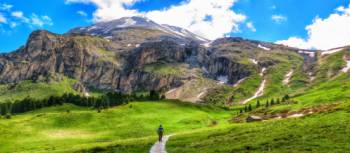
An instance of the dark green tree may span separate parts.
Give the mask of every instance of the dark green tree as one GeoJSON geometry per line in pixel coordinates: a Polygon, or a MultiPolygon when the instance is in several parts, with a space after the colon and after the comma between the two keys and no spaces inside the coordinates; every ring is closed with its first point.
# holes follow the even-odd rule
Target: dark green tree
{"type": "Polygon", "coordinates": [[[273,98],[272,98],[270,102],[271,105],[275,105],[275,102],[273,98]]]}
{"type": "Polygon", "coordinates": [[[260,101],[258,99],[256,103],[256,108],[259,108],[260,106],[260,101]]]}
{"type": "Polygon", "coordinates": [[[265,104],[265,107],[268,108],[269,106],[269,101],[267,100],[265,104]]]}
{"type": "Polygon", "coordinates": [[[276,103],[276,104],[280,104],[280,98],[277,98],[276,103]]]}

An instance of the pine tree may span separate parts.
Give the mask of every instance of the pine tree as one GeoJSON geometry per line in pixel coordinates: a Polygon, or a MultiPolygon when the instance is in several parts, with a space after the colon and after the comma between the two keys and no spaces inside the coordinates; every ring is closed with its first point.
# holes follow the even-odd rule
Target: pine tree
{"type": "Polygon", "coordinates": [[[279,104],[280,104],[280,98],[277,98],[276,103],[279,104]]]}
{"type": "Polygon", "coordinates": [[[275,103],[274,99],[272,98],[270,102],[271,105],[274,105],[275,103]]]}
{"type": "Polygon", "coordinates": [[[244,108],[244,112],[248,112],[248,109],[246,105],[244,108]]]}
{"type": "Polygon", "coordinates": [[[290,98],[288,94],[287,94],[283,97],[285,101],[289,100],[290,98]]]}
{"type": "Polygon", "coordinates": [[[248,111],[252,111],[252,107],[250,103],[248,106],[248,111]]]}
{"type": "Polygon", "coordinates": [[[257,99],[256,108],[259,108],[260,106],[260,101],[258,100],[257,99]]]}
{"type": "Polygon", "coordinates": [[[266,108],[269,107],[269,101],[267,99],[265,106],[266,108]]]}
{"type": "Polygon", "coordinates": [[[240,114],[244,113],[243,112],[242,108],[241,110],[240,108],[240,114]]]}

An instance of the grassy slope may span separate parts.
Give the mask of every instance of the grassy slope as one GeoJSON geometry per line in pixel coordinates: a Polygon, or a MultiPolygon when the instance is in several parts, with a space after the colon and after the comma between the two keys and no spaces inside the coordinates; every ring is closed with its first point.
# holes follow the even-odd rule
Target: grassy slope
{"type": "MultiPolygon", "coordinates": [[[[166,129],[166,133],[173,133],[201,128],[209,128],[216,122],[220,125],[226,125],[228,119],[231,115],[230,113],[221,109],[212,107],[197,106],[189,104],[174,102],[135,102],[130,104],[110,109],[98,114],[95,110],[69,105],[48,108],[15,116],[10,120],[0,119],[0,138],[0,152],[26,151],[31,152],[45,152],[86,149],[100,146],[105,149],[107,145],[127,144],[140,143],[146,145],[148,150],[150,143],[155,141],[155,130],[159,124],[163,124],[166,129]],[[65,112],[70,109],[70,113],[65,112]]],[[[124,149],[115,147],[111,149],[124,149]]],[[[131,149],[127,147],[125,151],[131,149]]]]}
{"type": "MultiPolygon", "coordinates": [[[[205,130],[176,136],[171,138],[167,146],[170,152],[198,152],[199,149],[202,152],[345,152],[350,149],[350,144],[347,137],[350,133],[349,105],[350,85],[349,73],[339,73],[340,69],[344,67],[345,63],[342,59],[344,55],[349,56],[348,50],[323,57],[321,59],[317,66],[317,80],[308,88],[302,89],[302,93],[298,93],[298,89],[304,88],[307,78],[304,74],[300,73],[301,68],[299,64],[295,69],[299,69],[296,75],[293,75],[290,89],[285,89],[278,83],[268,85],[266,94],[263,98],[267,96],[279,95],[282,93],[297,93],[293,98],[299,103],[287,105],[278,105],[271,108],[269,112],[277,112],[285,110],[297,110],[302,108],[320,105],[326,103],[341,103],[341,106],[331,112],[320,114],[316,114],[302,118],[270,121],[259,123],[242,124],[219,127],[216,129],[205,130]]],[[[279,72],[288,70],[288,65],[284,65],[285,68],[281,67],[275,67],[280,71],[272,76],[267,75],[272,82],[281,82],[284,74],[279,72]]]]}
{"type": "Polygon", "coordinates": [[[64,93],[76,93],[76,91],[72,88],[74,84],[77,81],[70,79],[64,77],[61,81],[50,81],[49,83],[41,82],[34,83],[33,81],[23,81],[15,85],[6,85],[4,84],[0,85],[0,102],[3,102],[16,100],[23,99],[28,96],[33,98],[40,99],[46,98],[52,95],[61,95],[64,93]]]}
{"type": "MultiPolygon", "coordinates": [[[[302,88],[306,87],[307,82],[308,84],[308,79],[306,75],[302,70],[303,62],[303,58],[295,52],[289,52],[277,50],[268,53],[264,52],[256,52],[256,58],[260,61],[274,61],[276,65],[270,66],[267,70],[265,77],[267,81],[265,88],[264,95],[258,98],[260,101],[264,101],[267,99],[281,97],[281,95],[290,94],[297,91],[302,88]],[[290,81],[289,85],[283,85],[283,81],[286,75],[292,68],[294,71],[290,81]]],[[[255,65],[250,65],[252,64],[247,56],[249,55],[241,55],[240,62],[243,64],[250,64],[249,67],[253,73],[236,87],[226,86],[216,89],[213,93],[208,95],[205,100],[215,104],[219,105],[228,104],[225,102],[233,96],[232,103],[235,107],[242,101],[254,95],[256,91],[259,87],[263,79],[258,73],[255,65]]],[[[256,98],[250,102],[255,104],[256,98]]]]}
{"type": "Polygon", "coordinates": [[[170,139],[167,146],[169,152],[186,153],[197,152],[200,150],[207,153],[216,152],[277,152],[275,153],[284,152],[347,152],[350,148],[350,143],[348,140],[348,136],[350,133],[350,117],[349,106],[342,106],[336,111],[323,114],[316,114],[302,118],[279,120],[256,123],[241,124],[228,127],[220,127],[216,129],[207,130],[188,134],[178,135],[170,139]]]}
{"type": "Polygon", "coordinates": [[[350,74],[341,72],[339,71],[345,66],[345,62],[342,59],[344,55],[350,55],[350,51],[343,51],[322,57],[319,57],[320,61],[317,65],[316,80],[308,87],[302,90],[296,92],[292,94],[294,98],[292,98],[298,102],[297,104],[285,106],[286,105],[278,106],[271,109],[278,110],[294,110],[306,107],[316,106],[322,104],[329,103],[342,102],[350,98],[350,74]]]}

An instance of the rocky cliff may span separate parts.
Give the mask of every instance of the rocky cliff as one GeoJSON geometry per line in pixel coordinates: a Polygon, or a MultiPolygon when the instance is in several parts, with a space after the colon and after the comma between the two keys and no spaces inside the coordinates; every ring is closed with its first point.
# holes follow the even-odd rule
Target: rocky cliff
{"type": "MultiPolygon", "coordinates": [[[[199,80],[209,80],[221,82],[227,85],[232,85],[249,76],[260,72],[264,68],[283,62],[269,56],[285,53],[298,52],[295,49],[269,43],[247,40],[240,38],[223,38],[209,43],[205,40],[187,31],[172,26],[160,25],[148,20],[139,18],[131,18],[134,22],[129,21],[124,17],[121,21],[114,21],[98,24],[88,27],[76,28],[65,34],[60,35],[41,30],[33,32],[24,46],[13,52],[0,56],[0,83],[12,83],[24,80],[36,80],[43,77],[49,77],[55,74],[61,74],[77,80],[84,88],[108,90],[127,92],[147,90],[157,90],[166,91],[183,86],[189,82],[204,82],[199,80]],[[133,23],[129,26],[125,23],[133,23]]],[[[212,84],[201,84],[201,89],[192,94],[200,98],[207,89],[211,88],[212,84]]]]}

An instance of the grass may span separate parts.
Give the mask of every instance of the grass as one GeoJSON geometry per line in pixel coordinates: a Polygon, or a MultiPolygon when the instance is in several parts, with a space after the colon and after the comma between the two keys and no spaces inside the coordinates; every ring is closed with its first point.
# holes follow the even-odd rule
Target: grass
{"type": "MultiPolygon", "coordinates": [[[[0,152],[51,152],[71,150],[79,150],[88,148],[92,149],[101,147],[105,149],[110,145],[141,143],[144,141],[145,145],[155,141],[155,131],[159,124],[163,124],[166,130],[166,134],[203,128],[210,128],[215,125],[217,126],[228,124],[227,120],[231,117],[231,113],[220,108],[200,106],[186,103],[166,101],[160,102],[135,102],[103,111],[99,113],[95,110],[88,109],[66,104],[62,106],[47,108],[14,116],[11,120],[0,119],[0,145],[0,152]],[[70,114],[65,111],[70,109],[70,114]]],[[[145,148],[149,149],[149,145],[145,148]]]]}
{"type": "Polygon", "coordinates": [[[240,124],[220,127],[216,129],[202,130],[190,133],[177,135],[171,138],[167,145],[168,152],[187,153],[203,152],[210,153],[217,153],[221,152],[225,153],[230,152],[269,152],[273,153],[288,152],[316,152],[320,153],[337,152],[347,152],[350,148],[350,143],[348,140],[348,136],[350,133],[350,117],[349,106],[345,106],[335,111],[322,114],[316,114],[301,118],[269,121],[265,122],[240,124]]]}
{"type": "Polygon", "coordinates": [[[61,95],[65,93],[78,93],[73,89],[73,85],[77,82],[75,80],[64,77],[63,78],[63,79],[59,81],[52,80],[48,82],[35,82],[27,80],[14,85],[6,84],[4,84],[0,85],[0,102],[12,101],[17,100],[23,99],[27,97],[30,97],[36,99],[43,99],[48,97],[52,95],[61,95]]]}

